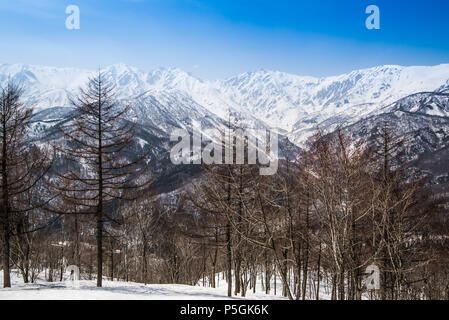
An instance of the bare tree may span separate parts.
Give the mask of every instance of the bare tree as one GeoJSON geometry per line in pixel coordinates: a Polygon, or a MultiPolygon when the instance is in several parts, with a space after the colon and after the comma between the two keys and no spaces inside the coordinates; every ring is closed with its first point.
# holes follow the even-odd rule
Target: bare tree
{"type": "Polygon", "coordinates": [[[30,192],[42,178],[49,167],[47,155],[27,141],[27,126],[32,116],[32,110],[21,103],[22,88],[10,80],[0,92],[0,145],[1,195],[1,220],[3,240],[2,257],[4,276],[4,287],[10,287],[10,242],[12,234],[21,234],[24,230],[16,222],[24,221],[19,217],[39,206],[33,198],[29,198],[30,192]]]}
{"type": "Polygon", "coordinates": [[[145,167],[140,166],[143,156],[133,160],[128,160],[125,155],[126,148],[131,146],[134,140],[134,126],[124,118],[129,106],[123,106],[117,101],[115,87],[104,72],[99,71],[97,75],[89,80],[86,88],[81,88],[79,95],[72,99],[72,103],[75,107],[75,115],[74,120],[62,127],[62,133],[67,142],[63,147],[57,147],[65,156],[70,165],[70,169],[58,175],[58,182],[55,186],[61,193],[64,202],[72,209],[62,213],[88,214],[95,217],[96,225],[97,265],[97,286],[102,287],[103,265],[103,235],[105,222],[118,221],[111,213],[114,200],[127,200],[135,198],[136,192],[148,184],[150,180],[145,174],[145,167]]]}

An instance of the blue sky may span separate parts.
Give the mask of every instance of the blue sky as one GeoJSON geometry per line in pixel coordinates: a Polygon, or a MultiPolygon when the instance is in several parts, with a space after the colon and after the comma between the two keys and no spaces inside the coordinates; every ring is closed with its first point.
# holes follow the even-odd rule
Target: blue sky
{"type": "Polygon", "coordinates": [[[69,0],[0,0],[0,63],[21,63],[92,68],[122,62],[148,71],[161,66],[174,66],[206,79],[225,78],[242,72],[263,69],[277,70],[304,75],[320,76],[335,75],[357,69],[386,64],[415,65],[432,65],[449,62],[449,1],[445,0],[319,0],[297,1],[276,0],[69,0]],[[381,15],[381,30],[367,30],[365,26],[365,8],[370,4],[378,5],[381,15]],[[66,7],[71,4],[77,5],[81,10],[81,30],[69,30],[65,29],[66,7]]]}

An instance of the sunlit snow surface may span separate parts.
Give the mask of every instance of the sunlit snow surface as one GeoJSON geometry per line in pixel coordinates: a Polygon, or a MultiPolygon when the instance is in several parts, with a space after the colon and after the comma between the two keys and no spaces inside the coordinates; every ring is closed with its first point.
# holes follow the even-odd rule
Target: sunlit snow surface
{"type": "MultiPolygon", "coordinates": [[[[73,287],[73,282],[69,280],[50,282],[43,280],[43,273],[39,275],[38,279],[35,283],[24,284],[22,278],[15,269],[11,274],[12,287],[7,289],[3,288],[3,271],[0,271],[0,300],[222,300],[235,299],[239,300],[243,299],[252,300],[287,300],[282,295],[282,283],[279,277],[276,280],[276,296],[274,293],[274,278],[271,279],[271,292],[267,295],[262,287],[262,282],[259,277],[256,287],[256,293],[248,289],[246,297],[236,296],[229,298],[227,296],[227,284],[222,274],[217,274],[216,279],[217,288],[207,287],[207,280],[204,287],[202,280],[195,286],[172,284],[150,284],[146,285],[138,283],[119,281],[111,281],[104,279],[102,288],[96,288],[96,280],[81,280],[78,287],[73,287]]],[[[321,283],[319,296],[321,300],[329,300],[330,296],[330,286],[323,280],[321,283]]],[[[316,299],[312,292],[308,299],[316,299]]],[[[68,279],[68,274],[63,277],[68,279]]]]}
{"type": "MultiPolygon", "coordinates": [[[[219,281],[220,287],[215,289],[209,287],[166,284],[152,284],[146,285],[137,283],[120,281],[113,281],[103,280],[103,288],[97,288],[95,280],[81,280],[79,283],[79,288],[73,288],[73,281],[53,282],[45,282],[41,277],[33,284],[24,284],[22,278],[15,272],[11,273],[12,288],[0,289],[0,300],[12,299],[35,300],[81,300],[85,299],[92,300],[199,300],[215,300],[228,299],[227,292],[226,282],[222,280],[219,281]]],[[[284,299],[281,295],[282,289],[279,282],[278,287],[277,296],[263,294],[259,286],[256,294],[249,292],[246,299],[263,300],[284,299]]],[[[1,276],[0,283],[3,287],[3,275],[1,270],[1,276]]],[[[245,299],[241,297],[234,297],[231,299],[245,299]]]]}

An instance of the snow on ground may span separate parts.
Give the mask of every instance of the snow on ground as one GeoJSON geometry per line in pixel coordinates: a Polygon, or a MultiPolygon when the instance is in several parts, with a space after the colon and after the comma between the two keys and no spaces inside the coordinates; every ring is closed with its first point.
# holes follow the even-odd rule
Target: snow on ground
{"type": "MultiPolygon", "coordinates": [[[[0,289],[0,300],[89,300],[216,300],[229,299],[226,294],[227,292],[225,280],[220,280],[220,287],[215,289],[208,287],[167,284],[169,285],[153,284],[147,285],[129,282],[103,280],[103,288],[97,288],[95,281],[81,280],[78,288],[72,286],[75,284],[71,281],[55,282],[48,282],[40,278],[34,284],[24,284],[20,275],[15,271],[11,274],[12,288],[0,289]]],[[[264,294],[260,290],[255,294],[249,291],[246,299],[257,300],[286,299],[279,295],[282,291],[278,290],[278,296],[264,294]]],[[[3,287],[3,272],[0,270],[0,285],[3,287]]],[[[241,297],[233,297],[233,299],[244,299],[241,297]]]]}
{"type": "MultiPolygon", "coordinates": [[[[258,274],[256,284],[256,296],[261,296],[263,299],[288,299],[282,296],[283,289],[282,280],[279,274],[276,277],[276,281],[273,275],[270,280],[270,295],[264,295],[265,290],[264,288],[263,281],[260,274],[258,274]],[[264,297],[269,297],[267,298],[263,298],[264,297]]],[[[320,300],[330,300],[331,296],[331,288],[329,284],[324,279],[320,283],[319,294],[320,300]]],[[[223,273],[218,273],[215,278],[215,282],[217,287],[224,292],[225,296],[227,292],[227,283],[224,279],[223,273]]],[[[316,286],[316,282],[308,281],[308,288],[306,296],[306,300],[316,300],[315,290],[316,286]]],[[[259,299],[257,298],[253,298],[254,294],[252,288],[251,290],[248,285],[247,293],[248,299],[259,299]]],[[[208,279],[206,278],[204,282],[201,280],[197,283],[202,286],[204,285],[208,286],[208,279]]],[[[289,277],[290,281],[290,289],[293,290],[294,286],[292,277],[289,277]]],[[[233,273],[234,278],[234,270],[233,273]]]]}

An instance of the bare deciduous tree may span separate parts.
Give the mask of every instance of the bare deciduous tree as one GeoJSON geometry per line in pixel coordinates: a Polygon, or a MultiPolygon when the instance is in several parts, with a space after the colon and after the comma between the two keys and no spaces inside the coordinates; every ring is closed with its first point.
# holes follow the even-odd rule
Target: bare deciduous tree
{"type": "Polygon", "coordinates": [[[44,195],[39,199],[31,196],[33,190],[49,168],[49,159],[48,154],[31,144],[27,140],[27,127],[32,116],[32,109],[26,107],[21,101],[23,91],[21,87],[10,80],[0,92],[0,139],[1,201],[1,209],[2,241],[3,245],[2,252],[2,258],[4,274],[4,287],[10,287],[10,247],[11,235],[21,235],[25,231],[22,226],[23,216],[37,207],[42,206],[44,195]]]}
{"type": "Polygon", "coordinates": [[[102,287],[103,265],[103,241],[104,223],[110,221],[117,221],[116,217],[112,216],[112,205],[114,200],[128,200],[134,198],[137,191],[143,188],[150,181],[145,174],[146,167],[140,167],[142,157],[128,161],[125,155],[126,148],[131,146],[135,138],[134,133],[134,126],[124,118],[129,106],[124,106],[119,103],[116,97],[115,87],[110,81],[107,74],[99,71],[97,75],[89,80],[86,88],[81,88],[79,95],[72,99],[72,103],[75,107],[75,116],[72,122],[62,127],[62,133],[67,142],[64,147],[57,147],[65,156],[70,165],[70,169],[63,173],[58,175],[58,182],[55,186],[61,193],[62,200],[70,207],[68,211],[63,213],[89,214],[95,217],[96,225],[97,260],[97,286],[102,287]],[[73,170],[76,166],[80,170],[73,170]]]}

